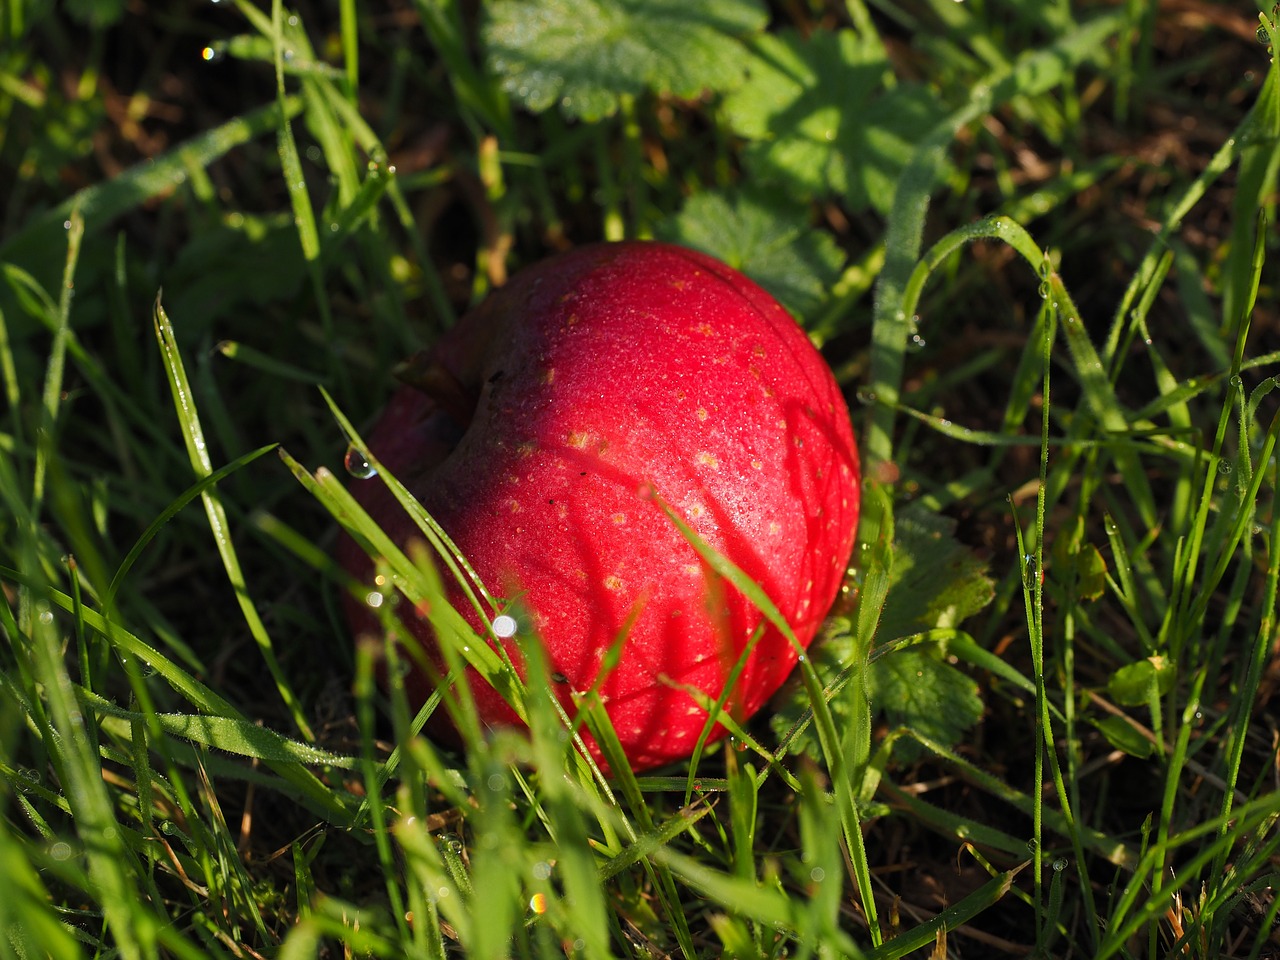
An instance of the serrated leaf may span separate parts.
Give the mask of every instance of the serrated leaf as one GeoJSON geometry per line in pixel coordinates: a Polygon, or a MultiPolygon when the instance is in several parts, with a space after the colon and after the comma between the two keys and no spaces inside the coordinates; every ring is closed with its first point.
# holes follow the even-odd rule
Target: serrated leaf
{"type": "Polygon", "coordinates": [[[853,209],[872,207],[884,214],[890,207],[897,178],[919,140],[944,114],[928,89],[908,82],[886,88],[889,66],[878,40],[848,30],[815,32],[807,39],[790,30],[756,38],[747,81],[726,99],[724,113],[733,131],[753,141],[744,155],[751,172],[761,180],[781,180],[801,194],[839,194],[853,209]]]}
{"type": "Polygon", "coordinates": [[[845,258],[831,234],[811,228],[805,208],[792,204],[780,204],[749,193],[733,194],[707,192],[694,195],[676,216],[667,221],[658,231],[661,237],[714,255],[760,284],[790,310],[802,318],[822,304],[839,274],[845,258]]]}
{"type": "MultiPolygon", "coordinates": [[[[876,632],[877,643],[952,628],[982,609],[995,595],[984,563],[954,538],[955,522],[912,504],[896,516],[889,591],[876,632]]],[[[873,708],[893,727],[906,726],[948,747],[954,744],[982,717],[983,707],[975,680],[946,661],[942,644],[925,642],[891,650],[868,665],[867,688],[873,708]]],[[[851,664],[856,650],[848,621],[833,620],[828,631],[811,647],[810,656],[824,684],[829,685],[851,664]]],[[[807,710],[803,691],[790,686],[777,704],[772,726],[781,739],[807,710]]],[[[806,731],[794,739],[790,748],[795,752],[816,750],[816,740],[806,731]]],[[[838,723],[853,709],[837,694],[829,706],[838,723]]],[[[910,754],[914,746],[906,741],[898,746],[899,755],[910,754]]]]}
{"type": "MultiPolygon", "coordinates": [[[[947,747],[954,744],[982,717],[983,707],[976,681],[941,659],[937,645],[896,650],[871,662],[868,679],[868,691],[874,709],[882,713],[891,727],[907,727],[947,747]]],[[[899,753],[909,752],[914,745],[906,741],[898,746],[899,753]]]]}
{"type": "Polygon", "coordinates": [[[565,116],[594,121],[616,112],[620,97],[650,90],[692,99],[705,91],[728,92],[744,81],[746,54],[740,39],[761,31],[767,23],[768,14],[759,0],[546,0],[500,0],[492,5],[483,32],[490,69],[500,77],[504,89],[536,113],[558,104],[565,116]]]}
{"type": "Polygon", "coordinates": [[[878,639],[881,643],[937,628],[954,627],[986,606],[994,596],[994,586],[982,561],[954,538],[955,522],[914,505],[903,509],[896,521],[892,586],[880,620],[878,639]]]}

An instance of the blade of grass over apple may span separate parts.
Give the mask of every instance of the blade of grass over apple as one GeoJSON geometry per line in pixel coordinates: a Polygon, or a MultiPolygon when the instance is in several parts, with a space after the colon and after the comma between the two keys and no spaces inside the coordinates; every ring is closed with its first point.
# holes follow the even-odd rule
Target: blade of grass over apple
{"type": "Polygon", "coordinates": [[[386,484],[401,505],[413,519],[424,537],[444,563],[477,614],[484,622],[489,623],[499,611],[499,605],[468,561],[449,536],[402,484],[386,472],[364,442],[349,419],[343,414],[327,391],[320,389],[325,401],[347,440],[377,472],[377,476],[386,484]]]}
{"type": "MultiPolygon", "coordinates": [[[[247,583],[232,539],[225,509],[213,488],[209,487],[199,492],[217,548],[241,611],[279,693],[297,728],[306,740],[314,740],[314,735],[290,684],[280,668],[270,636],[250,596],[247,583]]],[[[201,426],[194,398],[171,324],[157,295],[153,315],[154,327],[191,466],[198,478],[205,479],[213,473],[212,463],[201,426]]]]}
{"type": "MultiPolygon", "coordinates": [[[[858,814],[859,790],[852,778],[852,772],[846,767],[841,739],[837,733],[821,688],[821,683],[789,624],[763,589],[727,558],[711,547],[655,491],[653,500],[710,568],[749,600],[797,651],[802,679],[810,698],[825,760],[830,771],[841,814],[842,829],[857,880],[863,908],[866,914],[873,943],[878,944],[880,937],[871,878],[858,814]]],[[[869,724],[860,733],[869,734],[869,724]]]]}
{"type": "MultiPolygon", "coordinates": [[[[450,672],[460,676],[463,660],[505,697],[517,714],[522,714],[523,687],[509,661],[487,643],[477,642],[471,627],[447,600],[442,582],[432,563],[415,564],[368,516],[337,477],[321,466],[314,475],[281,449],[279,454],[300,482],[373,556],[385,559],[393,588],[403,591],[411,606],[425,610],[441,642],[440,648],[450,672]]],[[[469,702],[466,687],[457,687],[457,694],[469,702]]],[[[355,595],[362,598],[367,585],[355,595]]],[[[379,476],[386,477],[385,471],[379,470],[379,476]]]]}

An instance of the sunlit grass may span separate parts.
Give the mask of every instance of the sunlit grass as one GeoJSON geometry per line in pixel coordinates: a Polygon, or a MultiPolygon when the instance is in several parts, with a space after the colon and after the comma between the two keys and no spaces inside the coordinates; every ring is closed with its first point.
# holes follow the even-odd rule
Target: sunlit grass
{"type": "MultiPolygon", "coordinates": [[[[628,93],[614,116],[588,122],[526,112],[479,52],[471,24],[452,5],[421,2],[389,21],[344,1],[334,17],[247,2],[180,5],[165,16],[106,2],[90,24],[19,1],[2,13],[0,162],[8,203],[0,246],[0,952],[17,956],[842,956],[971,955],[1268,957],[1277,947],[1280,795],[1272,721],[1278,586],[1275,189],[1280,153],[1280,78],[1260,42],[1227,71],[1209,54],[1183,66],[1165,44],[1182,28],[1135,3],[1101,12],[1022,3],[1015,28],[976,4],[778,5],[790,27],[875,29],[903,82],[922,73],[944,109],[903,158],[886,215],[780,181],[769,187],[837,242],[845,263],[823,301],[803,318],[849,390],[868,475],[849,606],[831,626],[851,652],[833,666],[808,657],[796,680],[809,708],[784,739],[761,717],[683,766],[633,774],[597,696],[564,709],[534,645],[521,672],[445,601],[447,582],[463,584],[484,623],[501,608],[414,499],[365,449],[359,435],[389,390],[388,370],[519,265],[566,242],[659,233],[693,196],[739,190],[747,147],[709,94],[701,101],[628,93]],[[401,680],[421,650],[348,634],[340,602],[356,585],[331,558],[340,527],[379,558],[379,613],[394,627],[397,603],[429,611],[451,677],[468,669],[503,693],[529,731],[485,732],[464,683],[415,703],[401,680]],[[944,616],[903,637],[884,627],[908,508],[961,520],[956,537],[987,560],[996,598],[962,625],[944,616]],[[868,664],[922,650],[979,681],[985,720],[955,744],[886,720],[869,693],[868,664]],[[353,447],[415,520],[422,549],[395,542],[358,508],[340,465],[353,447]],[[1201,125],[1185,156],[1139,189],[1125,172],[1168,102],[1201,125]],[[434,711],[448,712],[465,748],[449,749],[423,734],[434,711]],[[113,45],[137,43],[144,77],[114,74],[113,45]],[[589,732],[614,773],[605,778],[582,745],[589,732]],[[1187,105],[1216,82],[1213,118],[1187,105]]],[[[787,632],[767,594],[687,530],[706,563],[787,632]]],[[[757,253],[781,277],[805,259],[790,247],[757,253]]]]}

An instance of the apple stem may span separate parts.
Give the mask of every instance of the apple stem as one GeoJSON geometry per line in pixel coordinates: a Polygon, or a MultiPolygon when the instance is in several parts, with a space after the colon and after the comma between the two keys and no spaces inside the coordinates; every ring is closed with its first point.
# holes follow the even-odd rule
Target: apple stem
{"type": "Polygon", "coordinates": [[[399,381],[424,393],[433,400],[438,408],[455,420],[464,429],[470,424],[479,401],[479,391],[470,390],[427,349],[414,355],[395,367],[392,373],[399,381]]]}

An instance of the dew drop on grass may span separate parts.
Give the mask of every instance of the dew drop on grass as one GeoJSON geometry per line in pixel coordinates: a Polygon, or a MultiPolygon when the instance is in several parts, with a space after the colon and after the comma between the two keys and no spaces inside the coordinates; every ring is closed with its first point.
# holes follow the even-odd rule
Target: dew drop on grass
{"type": "Polygon", "coordinates": [[[368,606],[375,609],[381,607],[385,596],[381,592],[375,591],[370,591],[366,596],[365,601],[368,606]]]}
{"type": "Polygon", "coordinates": [[[1055,872],[1061,873],[1068,867],[1068,859],[1064,857],[1055,860],[1052,867],[1055,872]]]}
{"type": "Polygon", "coordinates": [[[810,879],[816,883],[821,883],[825,878],[825,870],[820,867],[814,867],[810,872],[810,879]]]}
{"type": "Polygon", "coordinates": [[[377,475],[377,470],[372,466],[364,455],[355,446],[349,446],[344,457],[344,465],[348,473],[356,479],[367,480],[377,475]]]}
{"type": "Polygon", "coordinates": [[[1220,475],[1225,476],[1230,475],[1233,471],[1233,465],[1228,461],[1222,458],[1217,465],[1217,471],[1220,475]]]}
{"type": "Polygon", "coordinates": [[[1038,565],[1035,556],[1031,554],[1026,554],[1023,559],[1024,564],[1023,575],[1024,584],[1029,587],[1035,586],[1038,575],[1038,565]]]}
{"type": "Polygon", "coordinates": [[[511,615],[503,614],[496,617],[492,622],[492,630],[497,637],[504,639],[514,636],[517,630],[517,622],[511,615]]]}

